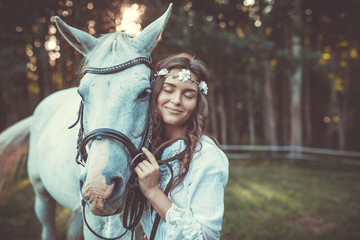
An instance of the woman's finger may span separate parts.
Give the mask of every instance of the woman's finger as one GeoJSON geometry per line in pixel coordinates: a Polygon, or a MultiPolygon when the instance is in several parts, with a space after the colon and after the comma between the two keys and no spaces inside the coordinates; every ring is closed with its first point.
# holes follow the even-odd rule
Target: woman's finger
{"type": "Polygon", "coordinates": [[[147,160],[142,161],[142,164],[146,167],[151,167],[152,166],[150,162],[146,159],[147,160]]]}
{"type": "Polygon", "coordinates": [[[150,163],[154,166],[158,166],[158,164],[154,156],[149,150],[144,147],[142,147],[142,150],[143,152],[147,157],[150,163]]]}
{"type": "Polygon", "coordinates": [[[154,169],[154,165],[153,167],[148,160],[145,160],[141,162],[138,165],[139,169],[140,168],[144,175],[151,173],[154,169]]]}
{"type": "Polygon", "coordinates": [[[140,162],[136,167],[140,168],[143,172],[146,168],[146,167],[143,162],[140,162]]]}
{"type": "Polygon", "coordinates": [[[145,175],[144,174],[143,171],[138,167],[138,166],[134,168],[134,170],[140,179],[141,178],[145,175]]]}

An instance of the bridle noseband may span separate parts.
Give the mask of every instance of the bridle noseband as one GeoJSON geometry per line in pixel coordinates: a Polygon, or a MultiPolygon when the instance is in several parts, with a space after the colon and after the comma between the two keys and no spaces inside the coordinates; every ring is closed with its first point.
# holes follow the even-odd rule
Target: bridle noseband
{"type": "MultiPolygon", "coordinates": [[[[134,229],[140,221],[146,202],[145,198],[142,194],[139,188],[137,176],[134,170],[138,163],[147,158],[141,151],[141,148],[144,147],[148,148],[151,141],[152,129],[151,121],[148,118],[145,131],[138,149],[131,140],[124,134],[116,130],[108,128],[101,128],[93,130],[84,136],[83,116],[84,106],[83,101],[81,101],[78,114],[78,117],[75,123],[69,127],[69,129],[80,123],[77,142],[77,150],[76,163],[85,167],[87,156],[86,146],[95,139],[100,140],[105,137],[121,143],[127,150],[131,156],[130,169],[130,176],[126,184],[126,192],[125,205],[123,219],[123,225],[126,231],[119,236],[114,238],[106,238],[96,233],[89,225],[85,216],[85,208],[86,204],[84,199],[80,200],[83,208],[83,218],[86,225],[93,234],[99,238],[107,240],[113,240],[121,238],[126,234],[129,229],[132,233],[131,240],[134,236],[134,229]]],[[[139,57],[121,64],[104,68],[85,67],[83,73],[106,74],[122,71],[139,64],[144,64],[149,67],[151,71],[150,79],[150,85],[153,85],[154,77],[153,67],[150,58],[139,57]]],[[[177,159],[179,160],[185,156],[187,148],[186,147],[183,151],[168,159],[158,161],[159,165],[165,164],[170,170],[171,178],[165,189],[164,193],[167,195],[170,191],[173,177],[173,170],[170,164],[171,161],[177,159]]],[[[184,140],[187,147],[188,145],[188,140],[183,137],[170,140],[162,144],[155,150],[154,155],[158,159],[162,156],[160,151],[170,144],[178,140],[184,140]]],[[[157,213],[156,216],[150,239],[154,239],[160,219],[160,217],[157,213]]]]}

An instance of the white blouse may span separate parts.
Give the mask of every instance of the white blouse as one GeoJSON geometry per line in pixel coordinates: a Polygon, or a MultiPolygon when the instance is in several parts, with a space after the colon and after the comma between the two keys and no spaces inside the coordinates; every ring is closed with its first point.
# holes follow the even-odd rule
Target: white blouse
{"type": "MultiPolygon", "coordinates": [[[[157,240],[169,239],[173,240],[180,239],[189,239],[193,240],[204,239],[219,239],[224,211],[224,189],[228,180],[228,160],[226,156],[208,136],[201,137],[201,151],[195,151],[188,172],[183,181],[183,183],[178,185],[169,195],[172,205],[165,215],[166,222],[161,219],[157,231],[155,238],[157,240]]],[[[150,206],[149,210],[144,212],[141,222],[144,232],[149,240],[156,213],[154,210],[151,214],[150,206]]],[[[178,141],[165,149],[161,159],[165,159],[178,153],[184,149],[185,145],[183,141],[178,141]]],[[[159,175],[159,187],[164,191],[166,185],[170,179],[170,172],[166,166],[161,165],[159,175]]],[[[174,170],[175,177],[179,170],[177,161],[173,161],[172,166],[174,170]]]]}

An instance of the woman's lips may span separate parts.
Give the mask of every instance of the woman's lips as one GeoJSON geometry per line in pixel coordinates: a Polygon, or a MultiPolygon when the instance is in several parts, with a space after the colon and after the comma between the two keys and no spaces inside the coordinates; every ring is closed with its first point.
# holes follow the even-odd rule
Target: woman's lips
{"type": "Polygon", "coordinates": [[[169,107],[165,107],[169,112],[177,114],[182,112],[183,111],[173,108],[169,107]]]}

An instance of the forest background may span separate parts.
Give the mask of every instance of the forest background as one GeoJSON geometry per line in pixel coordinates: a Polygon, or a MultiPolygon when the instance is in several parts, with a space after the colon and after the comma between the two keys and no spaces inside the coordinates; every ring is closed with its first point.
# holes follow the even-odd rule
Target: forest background
{"type": "Polygon", "coordinates": [[[360,105],[359,82],[360,70],[359,45],[360,41],[360,0],[196,0],[192,1],[144,0],[129,1],[109,0],[0,0],[0,131],[31,114],[40,101],[53,92],[78,85],[76,74],[82,58],[60,35],[52,18],[57,15],[70,25],[83,30],[95,36],[115,31],[124,31],[135,35],[164,12],[170,2],[175,2],[172,14],[159,43],[152,55],[154,62],[173,53],[186,52],[193,54],[206,62],[213,73],[212,81],[208,83],[211,114],[210,132],[214,134],[222,144],[247,145],[269,145],[302,146],[360,151],[360,128],[358,124],[360,105]]]}

